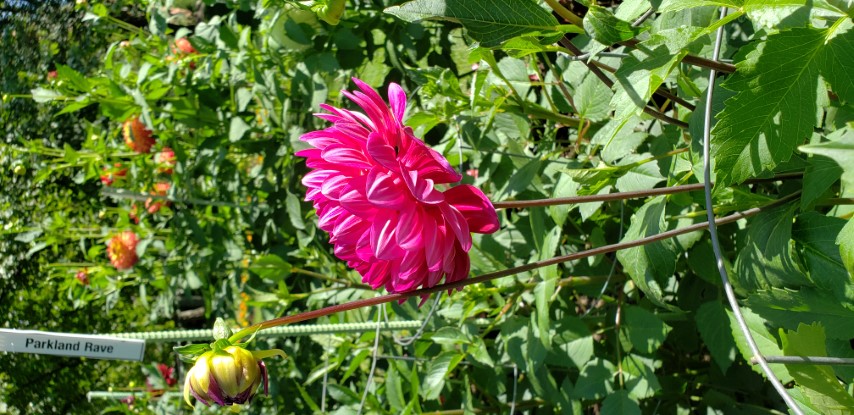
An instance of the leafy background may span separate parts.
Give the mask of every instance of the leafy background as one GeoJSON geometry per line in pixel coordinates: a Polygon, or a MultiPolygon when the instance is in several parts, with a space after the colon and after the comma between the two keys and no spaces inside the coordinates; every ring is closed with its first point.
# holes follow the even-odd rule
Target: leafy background
{"type": "MultiPolygon", "coordinates": [[[[0,314],[4,327],[85,333],[109,333],[209,327],[220,316],[238,326],[374,295],[334,256],[303,195],[300,134],[326,126],[312,115],[321,103],[348,106],[340,93],[353,75],[384,91],[389,82],[399,82],[412,98],[406,123],[496,202],[639,191],[702,182],[702,112],[715,29],[726,26],[722,57],[728,60],[715,86],[713,148],[715,213],[720,216],[793,196],[793,201],[719,229],[724,256],[749,327],[763,354],[854,357],[854,266],[852,86],[854,51],[850,1],[678,1],[570,2],[518,0],[348,1],[337,26],[329,8],[275,0],[157,0],[138,2],[0,1],[3,138],[0,147],[0,314]],[[178,158],[172,175],[158,173],[151,156],[132,154],[121,141],[121,122],[136,114],[178,158]],[[140,234],[139,263],[129,272],[117,272],[106,260],[105,241],[126,228],[140,234]],[[169,205],[150,215],[143,206],[156,182],[170,181],[169,205]],[[98,178],[114,162],[129,168],[125,178],[105,187],[98,178]],[[198,52],[185,55],[172,46],[177,38],[187,38],[198,52]],[[730,7],[727,18],[718,19],[718,6],[730,7]],[[570,57],[585,52],[597,63],[570,57]],[[74,277],[85,268],[89,285],[74,277]],[[783,174],[785,179],[754,182],[783,174]]],[[[427,319],[426,331],[410,345],[400,339],[415,333],[367,332],[260,338],[258,348],[282,347],[290,358],[269,363],[272,390],[249,406],[248,413],[405,413],[778,413],[787,409],[758,369],[727,305],[707,232],[694,232],[672,239],[502,278],[433,300],[339,313],[316,323],[427,319]],[[375,339],[379,355],[374,376],[369,377],[375,339]]],[[[472,273],[476,275],[700,223],[706,215],[702,194],[692,192],[611,202],[501,210],[501,231],[473,238],[472,273]]],[[[155,364],[181,367],[167,343],[149,343],[143,364],[7,354],[0,356],[0,413],[185,413],[194,411],[164,391],[180,391],[181,382],[170,386],[155,364]],[[133,403],[85,399],[87,391],[139,391],[133,403]]],[[[854,372],[847,366],[773,365],[774,372],[806,413],[850,413],[854,372]]]]}

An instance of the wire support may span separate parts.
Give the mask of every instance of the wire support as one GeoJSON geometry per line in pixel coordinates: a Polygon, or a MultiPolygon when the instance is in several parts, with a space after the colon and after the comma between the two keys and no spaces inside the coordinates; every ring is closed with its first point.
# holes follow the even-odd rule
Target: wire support
{"type": "MultiPolygon", "coordinates": [[[[768,363],[781,364],[799,364],[820,365],[843,366],[854,366],[854,358],[844,358],[820,356],[764,356],[764,360],[768,363]]],[[[755,357],[750,359],[750,363],[755,365],[759,363],[755,357]]]]}
{"type": "MultiPolygon", "coordinates": [[[[761,367],[767,378],[792,412],[796,415],[803,415],[803,411],[788,393],[783,385],[771,369],[758,347],[745,321],[725,268],[715,221],[711,191],[711,162],[710,153],[712,105],[715,80],[717,72],[712,69],[710,70],[704,117],[703,148],[704,191],[709,233],[716,262],[726,296],[740,329],[744,335],[757,363],[761,367]]],[[[721,24],[716,33],[716,38],[713,51],[712,61],[717,61],[719,58],[725,26],[721,24]]],[[[721,7],[720,19],[724,18],[727,13],[726,7],[721,7]]]]}

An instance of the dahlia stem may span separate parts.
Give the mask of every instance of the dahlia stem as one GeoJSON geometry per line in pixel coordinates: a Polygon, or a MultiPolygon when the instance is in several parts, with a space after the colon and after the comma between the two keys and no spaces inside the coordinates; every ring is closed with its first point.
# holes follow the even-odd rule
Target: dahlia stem
{"type": "Polygon", "coordinates": [[[582,18],[576,15],[562,5],[556,0],[546,0],[546,2],[550,8],[568,22],[578,27],[583,28],[583,22],[582,18]]]}
{"type": "MultiPolygon", "coordinates": [[[[424,296],[445,290],[449,291],[467,286],[548,266],[648,244],[680,235],[708,228],[709,222],[703,222],[693,225],[657,234],[631,241],[608,245],[511,268],[486,274],[476,277],[403,293],[396,293],[358,300],[292,315],[280,317],[259,323],[241,330],[231,336],[228,340],[233,343],[260,330],[322,317],[341,312],[397,301],[401,301],[413,297],[424,296]]],[[[732,214],[715,220],[716,225],[722,225],[752,216],[766,210],[786,203],[798,197],[801,192],[797,192],[765,205],[732,214]]]]}
{"type": "MultiPolygon", "coordinates": [[[[543,207],[548,206],[622,200],[649,197],[653,196],[703,190],[703,184],[700,183],[645,190],[613,193],[608,194],[542,199],[515,201],[509,201],[493,202],[494,209],[528,208],[531,207],[543,207]]],[[[803,173],[788,173],[775,176],[771,178],[758,178],[745,181],[744,184],[751,184],[765,182],[782,180],[801,177],[803,173]]]]}

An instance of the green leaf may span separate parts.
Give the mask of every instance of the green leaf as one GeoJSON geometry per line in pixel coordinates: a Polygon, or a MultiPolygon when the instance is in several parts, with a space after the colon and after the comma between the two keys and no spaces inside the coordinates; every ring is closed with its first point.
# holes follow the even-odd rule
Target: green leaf
{"type": "Polygon", "coordinates": [[[52,90],[47,89],[40,87],[31,90],[32,98],[35,102],[39,103],[43,103],[52,101],[57,98],[62,96],[59,92],[52,90]]]}
{"type": "Polygon", "coordinates": [[[602,403],[600,414],[605,415],[640,415],[642,412],[637,402],[631,398],[626,390],[619,390],[607,396],[602,403]]]}
{"type": "Polygon", "coordinates": [[[406,405],[406,399],[403,393],[402,383],[400,374],[395,364],[390,363],[386,376],[385,385],[386,396],[391,407],[394,411],[399,413],[406,405]]]}
{"type": "Polygon", "coordinates": [[[726,327],[721,325],[721,321],[726,321],[727,317],[726,310],[722,304],[718,301],[713,301],[702,304],[698,309],[695,317],[696,323],[702,339],[716,364],[720,367],[722,373],[726,373],[728,369],[735,360],[737,351],[734,338],[731,331],[726,327]]]}
{"type": "MultiPolygon", "coordinates": [[[[646,294],[651,301],[661,306],[670,308],[674,307],[665,302],[662,288],[675,271],[677,251],[674,242],[670,239],[618,251],[617,256],[624,269],[641,290],[646,294]]],[[[666,198],[661,195],[651,199],[634,214],[631,220],[631,224],[622,241],[632,241],[666,231],[668,226],[665,217],[666,198]]]]}
{"type": "Polygon", "coordinates": [[[799,150],[806,153],[821,155],[833,159],[843,170],[842,176],[844,181],[854,184],[854,134],[845,134],[835,141],[828,141],[823,143],[800,146],[799,150]]]}
{"type": "MultiPolygon", "coordinates": [[[[854,82],[851,82],[851,74],[854,73],[854,30],[849,27],[846,29],[836,29],[839,30],[848,30],[843,33],[830,32],[828,36],[833,36],[826,46],[827,50],[822,56],[823,60],[822,65],[822,75],[827,82],[831,84],[831,88],[841,99],[841,100],[850,104],[854,103],[854,82]]],[[[850,26],[850,14],[848,22],[850,26]]]]}
{"type": "Polygon", "coordinates": [[[768,173],[779,164],[789,160],[795,148],[811,135],[816,119],[817,82],[820,74],[836,79],[838,84],[849,82],[838,78],[850,62],[840,67],[830,65],[843,54],[850,54],[853,49],[848,34],[837,36],[827,42],[827,31],[808,28],[801,28],[770,35],[765,42],[758,43],[737,66],[737,71],[722,85],[738,93],[726,102],[725,109],[720,113],[713,131],[712,154],[716,162],[717,185],[729,185],[768,173]]]}
{"type": "Polygon", "coordinates": [[[57,65],[56,68],[58,78],[67,82],[75,89],[83,93],[88,93],[91,87],[88,79],[78,72],[68,66],[62,65],[57,65]]]}
{"type": "Polygon", "coordinates": [[[592,74],[589,74],[576,90],[573,97],[575,102],[579,117],[585,118],[595,122],[603,120],[607,117],[610,111],[609,103],[613,93],[608,87],[592,74]]]}
{"type": "Polygon", "coordinates": [[[797,204],[790,204],[765,211],[750,219],[746,234],[735,263],[736,272],[733,278],[733,284],[743,292],[751,292],[758,289],[766,289],[772,287],[797,287],[809,284],[809,281],[797,266],[790,254],[791,246],[790,244],[793,218],[797,204]]]}
{"type": "Polygon", "coordinates": [[[743,9],[751,20],[759,26],[780,28],[787,27],[792,27],[805,26],[809,19],[809,9],[806,5],[806,0],[744,0],[743,9]],[[785,25],[781,25],[785,21],[785,25]]]}
{"type": "Polygon", "coordinates": [[[808,212],[798,217],[793,233],[793,238],[802,249],[801,255],[808,271],[811,279],[819,288],[835,296],[840,301],[854,304],[854,279],[848,274],[836,245],[836,240],[846,223],[843,219],[825,216],[814,212],[808,212]]]}
{"type": "Polygon", "coordinates": [[[774,288],[770,290],[760,291],[748,297],[746,302],[750,308],[767,320],[773,325],[790,329],[796,329],[799,323],[810,324],[814,322],[820,322],[827,330],[827,337],[845,340],[850,339],[854,329],[854,305],[841,303],[824,292],[815,289],[805,288],[797,291],[774,288]]]}
{"type": "Polygon", "coordinates": [[[232,142],[236,142],[242,139],[245,135],[251,128],[240,116],[236,116],[231,119],[229,134],[229,140],[232,142]]]}
{"type": "MultiPolygon", "coordinates": [[[[803,182],[803,187],[801,199],[801,210],[807,210],[811,207],[812,203],[824,194],[841,176],[843,172],[842,168],[834,161],[826,156],[818,155],[814,155],[808,158],[808,165],[804,173],[803,182]]],[[[800,151],[804,151],[803,146],[800,151]]]]}
{"type": "Polygon", "coordinates": [[[849,274],[849,276],[854,276],[854,218],[848,220],[848,222],[839,233],[835,242],[839,247],[840,255],[845,267],[849,274]]]}
{"type": "Polygon", "coordinates": [[[743,4],[743,0],[663,0],[658,8],[659,12],[673,12],[691,8],[710,6],[721,6],[733,8],[738,8],[743,4]]]}
{"type": "MultiPolygon", "coordinates": [[[[615,74],[614,94],[609,105],[616,111],[614,117],[619,120],[625,120],[633,116],[640,115],[654,93],[664,82],[686,52],[672,55],[666,46],[657,46],[648,55],[635,51],[625,58],[615,74]]],[[[614,133],[615,134],[621,129],[617,129],[614,133]]]]}
{"type": "MultiPolygon", "coordinates": [[[[758,348],[761,354],[765,356],[782,355],[782,351],[779,346],[777,338],[766,329],[766,323],[764,319],[750,309],[742,307],[741,309],[746,325],[758,348]]],[[[732,311],[726,310],[729,319],[731,332],[738,348],[743,358],[749,362],[753,355],[745,336],[737,322],[732,311]]],[[[784,383],[787,383],[793,379],[784,366],[778,365],[771,365],[772,372],[784,383]]],[[[763,370],[757,365],[749,365],[754,372],[764,375],[763,370]]]]}
{"type": "Polygon", "coordinates": [[[274,254],[269,254],[262,257],[252,263],[249,269],[262,278],[277,280],[283,278],[291,273],[292,266],[280,257],[274,254]]]}
{"type": "Polygon", "coordinates": [[[625,388],[631,398],[636,399],[642,399],[651,397],[661,390],[661,386],[655,373],[655,360],[635,354],[629,354],[622,360],[622,367],[624,376],[625,388]]]}
{"type": "Polygon", "coordinates": [[[583,26],[587,34],[597,41],[603,44],[608,45],[632,39],[645,30],[645,28],[635,27],[629,22],[619,19],[609,9],[595,5],[591,5],[584,17],[583,22],[583,26]]]}
{"type": "Polygon", "coordinates": [[[643,308],[634,306],[625,306],[623,318],[623,323],[621,326],[621,334],[631,345],[633,349],[641,353],[650,354],[654,353],[663,343],[671,328],[664,323],[659,317],[643,308]]]}
{"type": "Polygon", "coordinates": [[[599,399],[609,395],[614,392],[613,378],[616,371],[614,364],[609,361],[597,358],[590,361],[582,369],[580,373],[571,397],[575,399],[599,399]]]}
{"type": "Polygon", "coordinates": [[[592,334],[586,324],[580,318],[573,316],[567,316],[562,319],[557,321],[555,327],[555,336],[552,340],[553,347],[550,352],[560,360],[561,364],[568,363],[572,363],[575,367],[580,368],[584,366],[590,359],[593,355],[594,347],[594,340],[592,334]]]}
{"type": "Polygon", "coordinates": [[[289,218],[291,223],[296,229],[303,230],[305,229],[305,224],[303,220],[301,209],[300,201],[295,195],[290,192],[287,192],[286,202],[286,206],[289,218]]]}
{"type": "Polygon", "coordinates": [[[437,399],[443,388],[448,375],[462,359],[463,355],[455,351],[449,351],[441,354],[431,361],[426,375],[424,379],[421,393],[423,398],[427,400],[437,399]]]}
{"type": "Polygon", "coordinates": [[[558,28],[558,22],[551,14],[531,0],[413,0],[398,6],[386,8],[385,12],[408,22],[430,19],[446,20],[460,23],[468,30],[469,34],[483,46],[491,48],[499,46],[506,40],[532,32],[555,32],[558,28]]]}
{"type": "MultiPolygon", "coordinates": [[[[803,390],[813,407],[823,414],[850,414],[854,407],[854,399],[836,378],[833,370],[830,366],[801,364],[793,364],[786,367],[803,390]]],[[[804,356],[827,357],[825,342],[825,329],[819,324],[815,323],[810,325],[800,324],[796,331],[790,331],[782,334],[783,350],[786,356],[804,356]]]]}

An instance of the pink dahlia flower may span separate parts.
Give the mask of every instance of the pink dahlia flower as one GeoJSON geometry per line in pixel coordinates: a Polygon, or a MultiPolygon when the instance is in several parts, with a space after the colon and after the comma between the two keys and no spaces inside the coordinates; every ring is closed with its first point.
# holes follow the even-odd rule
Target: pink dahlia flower
{"type": "Polygon", "coordinates": [[[461,280],[468,276],[470,268],[468,253],[472,243],[470,232],[491,233],[500,228],[496,212],[488,198],[478,189],[469,185],[460,185],[441,191],[434,185],[458,182],[462,178],[441,155],[414,136],[412,129],[403,125],[407,97],[398,84],[389,85],[389,108],[378,93],[365,83],[353,78],[360,91],[342,93],[362,108],[364,113],[322,105],[329,113],[316,115],[334,124],[329,128],[304,134],[301,139],[314,147],[297,152],[312,170],[301,181],[308,188],[306,200],[312,201],[319,218],[319,227],[329,233],[335,255],[360,273],[363,281],[375,288],[384,287],[391,292],[403,292],[435,286],[444,276],[446,283],[461,280]]]}

